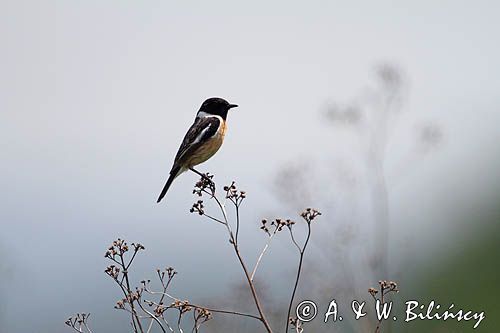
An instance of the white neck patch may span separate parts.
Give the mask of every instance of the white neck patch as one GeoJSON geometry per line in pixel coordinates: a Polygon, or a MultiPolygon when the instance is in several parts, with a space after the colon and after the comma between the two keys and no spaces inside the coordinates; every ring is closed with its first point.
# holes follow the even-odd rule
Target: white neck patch
{"type": "Polygon", "coordinates": [[[209,116],[214,116],[208,113],[203,111],[199,111],[197,114],[197,117],[203,118],[209,116]]]}
{"type": "Polygon", "coordinates": [[[222,119],[223,118],[218,115],[211,114],[203,111],[199,111],[196,116],[198,118],[212,117],[216,117],[222,120],[222,119]]]}

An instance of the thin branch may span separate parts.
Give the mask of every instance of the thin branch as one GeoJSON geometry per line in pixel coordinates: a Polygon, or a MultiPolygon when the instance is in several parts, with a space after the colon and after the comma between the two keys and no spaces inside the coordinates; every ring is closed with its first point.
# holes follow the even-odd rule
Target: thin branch
{"type": "Polygon", "coordinates": [[[233,202],[235,206],[236,212],[236,238],[235,240],[238,245],[238,239],[240,224],[239,207],[238,201],[234,202],[233,202]]]}
{"type": "MultiPolygon", "coordinates": [[[[256,319],[260,321],[262,319],[258,316],[246,313],[231,310],[227,310],[215,309],[204,306],[189,303],[189,306],[198,309],[202,309],[215,313],[228,314],[242,316],[251,318],[256,319]]],[[[153,295],[157,294],[161,294],[175,301],[181,301],[181,300],[167,293],[150,291],[151,290],[147,290],[147,292],[153,295]]],[[[148,302],[155,304],[156,303],[149,301],[145,301],[148,302]]]]}
{"type": "Polygon", "coordinates": [[[180,327],[182,316],[183,312],[182,314],[182,309],[179,309],[179,314],[177,322],[177,327],[180,333],[183,333],[183,331],[181,327],[180,327]]]}
{"type": "Polygon", "coordinates": [[[203,215],[212,220],[218,223],[225,225],[226,223],[220,220],[205,213],[203,215]]]}
{"type": "Polygon", "coordinates": [[[137,248],[134,251],[134,253],[131,258],[127,265],[125,265],[127,266],[123,268],[127,271],[128,271],[128,269],[131,265],[133,261],[134,260],[136,255],[139,251],[137,248]]]}
{"type": "MultiPolygon", "coordinates": [[[[297,271],[295,283],[291,298],[288,309],[286,323],[286,328],[285,332],[287,332],[289,327],[289,320],[292,307],[299,281],[301,273],[304,254],[305,251],[309,241],[311,233],[311,222],[310,220],[306,220],[308,227],[308,231],[306,240],[302,249],[299,248],[300,256],[299,263],[297,271]]],[[[294,242],[297,246],[297,244],[293,238],[293,233],[291,229],[292,228],[289,228],[294,242]]]]}
{"type": "MultiPolygon", "coordinates": [[[[122,272],[123,276],[124,274],[128,296],[132,293],[128,276],[128,271],[124,261],[124,253],[122,249],[122,246],[119,246],[120,253],[119,257],[120,257],[121,264],[124,269],[122,272]]],[[[130,304],[133,315],[132,317],[132,321],[135,331],[137,331],[137,327],[139,328],[140,332],[144,332],[140,321],[134,305],[134,301],[131,297],[129,304],[130,304]],[[135,322],[135,321],[137,321],[137,326],[135,322]]],[[[130,267],[130,262],[129,265],[130,267]]]]}
{"type": "Polygon", "coordinates": [[[302,252],[301,248],[298,243],[297,243],[293,234],[293,232],[291,226],[288,226],[289,231],[290,233],[291,239],[293,243],[300,253],[301,252],[302,252]]]}
{"type": "Polygon", "coordinates": [[[272,330],[266,318],[261,305],[254,285],[251,279],[247,268],[241,255],[239,250],[238,245],[233,234],[230,226],[228,222],[226,211],[224,207],[216,196],[212,196],[218,205],[221,210],[223,214],[227,229],[230,236],[231,243],[237,256],[246,278],[252,294],[253,299],[258,311],[260,316],[260,320],[263,324],[267,331],[267,332],[272,333],[272,330]]]}
{"type": "Polygon", "coordinates": [[[251,280],[253,281],[258,267],[264,255],[271,243],[272,239],[276,233],[276,230],[274,233],[270,235],[266,244],[260,254],[257,260],[251,275],[251,280]]]}
{"type": "MultiPolygon", "coordinates": [[[[146,332],[149,333],[152,327],[153,322],[155,322],[155,320],[162,331],[162,332],[166,333],[166,331],[165,329],[157,317],[152,313],[142,306],[141,302],[138,302],[138,304],[142,311],[143,311],[148,314],[151,318],[151,322],[146,332]]],[[[173,332],[173,330],[170,331],[173,332]]]]}

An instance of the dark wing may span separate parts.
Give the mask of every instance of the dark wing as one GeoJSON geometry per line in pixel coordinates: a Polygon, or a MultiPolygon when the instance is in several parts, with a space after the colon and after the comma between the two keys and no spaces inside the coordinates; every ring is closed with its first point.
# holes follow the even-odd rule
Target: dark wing
{"type": "Polygon", "coordinates": [[[189,156],[189,152],[191,152],[195,150],[208,139],[214,135],[215,135],[220,125],[220,119],[217,117],[204,117],[200,118],[196,118],[195,121],[186,134],[180,147],[176,155],[173,168],[174,169],[180,166],[184,157],[189,156]]]}

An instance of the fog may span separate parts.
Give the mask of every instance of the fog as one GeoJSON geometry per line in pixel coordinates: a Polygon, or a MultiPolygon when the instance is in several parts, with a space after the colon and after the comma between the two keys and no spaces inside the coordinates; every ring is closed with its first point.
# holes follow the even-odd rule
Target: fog
{"type": "MultiPolygon", "coordinates": [[[[194,299],[212,298],[243,279],[222,229],[188,212],[195,199],[191,192],[197,176],[189,172],[177,178],[162,204],[155,204],[180,142],[203,100],[217,95],[241,106],[229,114],[227,139],[217,155],[198,169],[214,173],[219,186],[234,180],[248,193],[242,227],[243,249],[252,261],[265,241],[257,227],[261,218],[298,213],[293,203],[283,201],[274,184],[285,167],[310,160],[317,179],[334,164],[344,187],[334,183],[328,201],[303,203],[307,205],[331,204],[321,223],[327,225],[340,220],[368,228],[372,220],[362,143],[356,130],[330,124],[325,114],[335,102],[345,106],[376,85],[376,67],[387,63],[401,71],[406,84],[403,101],[389,131],[383,164],[387,185],[392,232],[388,239],[392,270],[406,260],[405,245],[408,237],[422,240],[406,249],[416,249],[422,263],[458,235],[479,233],[482,225],[456,224],[457,218],[497,195],[499,166],[500,48],[495,32],[500,31],[497,2],[421,1],[417,3],[317,1],[297,3],[283,1],[240,4],[229,1],[182,3],[151,1],[1,1],[0,6],[0,107],[1,183],[0,284],[4,302],[0,306],[0,329],[5,332],[63,332],[66,317],[80,311],[91,312],[96,332],[122,331],[129,328],[125,314],[113,309],[114,303],[121,295],[104,272],[106,247],[119,236],[145,245],[146,251],[134,267],[136,281],[152,276],[156,267],[175,266],[182,278],[175,282],[175,294],[194,299]],[[439,130],[439,142],[428,151],[418,143],[419,133],[429,124],[439,130]]],[[[279,276],[294,268],[295,259],[287,257],[288,243],[280,240],[262,270],[262,275],[279,276]]]]}

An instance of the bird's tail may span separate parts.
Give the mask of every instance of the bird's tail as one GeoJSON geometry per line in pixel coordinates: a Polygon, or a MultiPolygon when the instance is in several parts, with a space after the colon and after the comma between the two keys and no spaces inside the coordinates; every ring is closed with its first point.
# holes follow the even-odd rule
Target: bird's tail
{"type": "Polygon", "coordinates": [[[157,200],[157,203],[159,203],[163,198],[166,194],[173,181],[178,175],[182,173],[181,168],[179,167],[174,167],[171,171],[168,179],[159,196],[157,200]]]}

